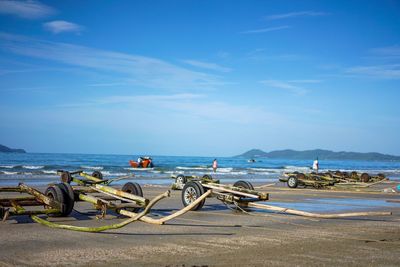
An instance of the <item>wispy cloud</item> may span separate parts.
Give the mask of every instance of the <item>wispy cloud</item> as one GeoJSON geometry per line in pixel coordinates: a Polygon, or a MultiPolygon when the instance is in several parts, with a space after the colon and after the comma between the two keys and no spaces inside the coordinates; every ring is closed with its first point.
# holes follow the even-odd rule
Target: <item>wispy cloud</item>
{"type": "Polygon", "coordinates": [[[43,25],[44,29],[45,29],[55,34],[61,33],[64,32],[69,32],[78,33],[82,32],[84,28],[81,26],[77,24],[71,22],[60,20],[55,20],[57,21],[52,21],[44,23],[43,25]]]}
{"type": "Polygon", "coordinates": [[[400,64],[389,64],[387,65],[363,66],[356,66],[354,67],[348,68],[344,71],[348,74],[351,74],[365,76],[373,78],[382,79],[400,79],[400,64]]]}
{"type": "MultiPolygon", "coordinates": [[[[196,121],[220,121],[230,123],[242,124],[257,123],[264,122],[264,124],[272,124],[287,120],[276,113],[269,112],[261,107],[229,104],[223,101],[215,101],[208,99],[207,95],[199,94],[183,93],[181,94],[159,95],[118,95],[103,97],[95,99],[91,99],[85,102],[59,105],[58,108],[67,108],[75,111],[83,109],[87,112],[91,110],[106,110],[109,112],[109,107],[118,107],[119,111],[123,110],[125,114],[135,113],[150,109],[159,111],[165,114],[174,114],[183,117],[189,117],[191,120],[196,119],[196,121]]],[[[146,117],[149,114],[142,114],[146,117]]]]}
{"type": "Polygon", "coordinates": [[[13,15],[26,19],[37,19],[47,17],[56,13],[55,9],[51,7],[41,3],[38,1],[31,0],[23,1],[2,0],[0,3],[0,14],[4,14],[13,15]]]}
{"type": "Polygon", "coordinates": [[[125,81],[129,81],[131,84],[160,89],[179,90],[201,90],[214,88],[225,84],[221,77],[201,72],[192,71],[175,65],[159,59],[137,55],[96,49],[88,47],[56,42],[34,39],[12,34],[0,33],[0,48],[13,53],[26,56],[54,61],[65,64],[81,67],[85,69],[118,73],[122,75],[125,81]]]}
{"type": "Polygon", "coordinates": [[[391,46],[377,48],[374,48],[370,50],[370,52],[376,55],[391,57],[399,58],[400,56],[400,46],[398,45],[395,45],[391,46]]]}
{"type": "Polygon", "coordinates": [[[294,84],[297,83],[292,81],[291,82],[276,80],[264,80],[259,82],[269,87],[271,87],[281,89],[288,91],[297,95],[303,95],[307,93],[309,91],[308,90],[300,86],[294,84]]]}
{"type": "Polygon", "coordinates": [[[260,29],[250,30],[239,32],[242,34],[253,34],[264,33],[273,31],[277,31],[290,28],[290,26],[286,25],[283,26],[271,27],[269,27],[260,29]]]}
{"type": "Polygon", "coordinates": [[[276,20],[292,18],[299,17],[309,17],[324,16],[329,14],[324,12],[308,11],[300,11],[298,12],[293,12],[278,14],[269,15],[265,17],[268,20],[276,20]]]}
{"type": "Polygon", "coordinates": [[[300,80],[291,80],[287,82],[292,83],[312,84],[321,83],[322,81],[323,80],[311,79],[304,79],[300,80]]]}
{"type": "Polygon", "coordinates": [[[181,61],[185,63],[191,65],[195,67],[212,70],[214,71],[225,72],[229,72],[233,69],[225,67],[219,65],[215,63],[201,61],[195,60],[183,60],[181,61]]]}

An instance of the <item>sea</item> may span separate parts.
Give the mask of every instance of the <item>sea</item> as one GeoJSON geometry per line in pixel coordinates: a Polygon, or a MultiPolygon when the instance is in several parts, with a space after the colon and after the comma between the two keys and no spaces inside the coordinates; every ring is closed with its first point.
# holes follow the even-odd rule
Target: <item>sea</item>
{"type": "MultiPolygon", "coordinates": [[[[170,156],[152,156],[154,168],[146,169],[137,169],[130,167],[129,160],[137,160],[138,155],[119,155],[43,153],[0,153],[0,186],[13,186],[21,182],[31,185],[44,185],[60,181],[56,170],[74,171],[81,170],[90,174],[94,171],[101,171],[105,178],[116,178],[124,176],[130,176],[129,178],[116,182],[121,184],[131,180],[142,184],[167,185],[173,182],[171,176],[179,174],[201,176],[205,174],[211,174],[213,178],[218,179],[223,183],[230,183],[240,180],[246,180],[255,183],[270,183],[277,182],[282,173],[291,171],[307,172],[311,171],[312,160],[271,159],[265,158],[256,158],[256,162],[249,162],[249,158],[231,157],[217,157],[219,167],[214,174],[211,167],[214,157],[170,156]]],[[[366,172],[372,174],[384,173],[391,180],[400,181],[400,162],[337,160],[319,160],[320,171],[334,170],[366,172]]]]}

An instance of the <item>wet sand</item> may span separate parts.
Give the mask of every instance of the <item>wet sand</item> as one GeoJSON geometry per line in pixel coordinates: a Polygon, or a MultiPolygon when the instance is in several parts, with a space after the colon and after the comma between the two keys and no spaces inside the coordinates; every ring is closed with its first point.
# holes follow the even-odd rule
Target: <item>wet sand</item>
{"type": "MultiPolygon", "coordinates": [[[[374,194],[331,192],[303,189],[289,190],[283,187],[268,187],[262,190],[271,193],[270,201],[285,207],[293,207],[314,212],[345,212],[374,210],[394,212],[392,216],[348,218],[344,219],[312,219],[292,215],[271,213],[258,210],[248,213],[244,213],[229,209],[216,199],[208,199],[202,210],[188,213],[160,226],[137,222],[120,229],[99,233],[85,233],[49,228],[33,222],[26,216],[10,219],[4,223],[0,223],[0,266],[53,266],[57,265],[108,266],[116,265],[123,266],[308,266],[400,266],[400,203],[388,203],[388,199],[399,199],[399,194],[374,194]]],[[[70,218],[50,218],[56,222],[84,226],[96,226],[118,222],[122,220],[112,213],[108,214],[104,220],[95,220],[95,213],[87,203],[78,203],[70,218]]],[[[152,216],[163,216],[182,208],[180,191],[172,191],[171,197],[160,202],[152,211],[152,216]]],[[[151,198],[168,189],[167,187],[143,187],[145,197],[151,198]]]]}

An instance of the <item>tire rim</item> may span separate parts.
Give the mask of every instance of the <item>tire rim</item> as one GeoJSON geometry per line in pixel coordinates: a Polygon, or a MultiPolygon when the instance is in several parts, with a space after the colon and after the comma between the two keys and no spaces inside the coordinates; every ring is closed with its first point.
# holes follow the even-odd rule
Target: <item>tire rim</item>
{"type": "Polygon", "coordinates": [[[193,187],[189,187],[185,190],[184,194],[184,198],[186,203],[189,204],[190,204],[197,199],[197,196],[196,191],[193,187]]]}
{"type": "Polygon", "coordinates": [[[289,178],[288,182],[289,186],[294,186],[295,184],[295,179],[291,178],[289,178]]]}
{"type": "Polygon", "coordinates": [[[184,178],[182,177],[177,177],[176,181],[177,183],[178,184],[183,185],[184,183],[184,178]]]}

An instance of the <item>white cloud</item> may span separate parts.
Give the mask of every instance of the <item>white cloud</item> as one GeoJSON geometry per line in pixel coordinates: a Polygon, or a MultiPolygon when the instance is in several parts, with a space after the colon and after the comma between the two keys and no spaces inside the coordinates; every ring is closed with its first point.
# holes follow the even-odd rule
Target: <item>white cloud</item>
{"type": "Polygon", "coordinates": [[[195,60],[184,60],[181,62],[200,68],[212,70],[222,72],[230,72],[232,69],[218,65],[219,64],[207,62],[195,60]]]}
{"type": "Polygon", "coordinates": [[[344,71],[349,74],[361,75],[364,76],[381,79],[400,79],[400,64],[390,64],[386,65],[364,66],[357,66],[349,68],[348,68],[344,71]]]}
{"type": "Polygon", "coordinates": [[[392,46],[384,47],[371,49],[370,52],[376,55],[387,57],[389,57],[400,58],[400,46],[398,45],[394,45],[392,46]]]}
{"type": "Polygon", "coordinates": [[[243,31],[244,32],[239,32],[242,34],[255,34],[268,32],[281,30],[290,28],[290,26],[285,25],[283,26],[271,27],[259,29],[243,31]]]}
{"type": "Polygon", "coordinates": [[[309,79],[304,79],[300,80],[291,80],[287,82],[292,83],[305,83],[310,84],[321,83],[322,81],[323,80],[309,79]]]}
{"type": "Polygon", "coordinates": [[[219,76],[193,71],[180,67],[159,59],[137,55],[96,49],[88,47],[64,43],[45,41],[12,34],[0,33],[0,48],[13,53],[26,56],[55,61],[61,63],[99,71],[114,72],[122,75],[124,80],[131,84],[160,89],[165,89],[181,91],[212,89],[225,84],[219,76]]]}
{"type": "Polygon", "coordinates": [[[324,16],[328,14],[324,12],[308,11],[301,11],[299,12],[291,12],[287,13],[270,15],[265,17],[268,20],[275,20],[292,18],[297,17],[307,17],[324,16]]]}
{"type": "Polygon", "coordinates": [[[70,22],[61,20],[57,20],[55,21],[47,22],[43,24],[43,27],[47,30],[55,34],[61,33],[64,32],[71,32],[80,33],[83,29],[83,27],[77,24],[70,22]]]}
{"type": "Polygon", "coordinates": [[[43,4],[38,1],[30,0],[24,1],[20,1],[2,0],[0,3],[0,14],[4,14],[13,15],[26,19],[37,19],[47,17],[55,13],[55,11],[53,8],[43,4]]]}
{"type": "Polygon", "coordinates": [[[264,80],[259,82],[269,87],[277,88],[289,91],[290,92],[299,95],[303,95],[307,93],[309,91],[302,87],[295,85],[291,84],[296,82],[288,82],[276,80],[264,80]]]}

